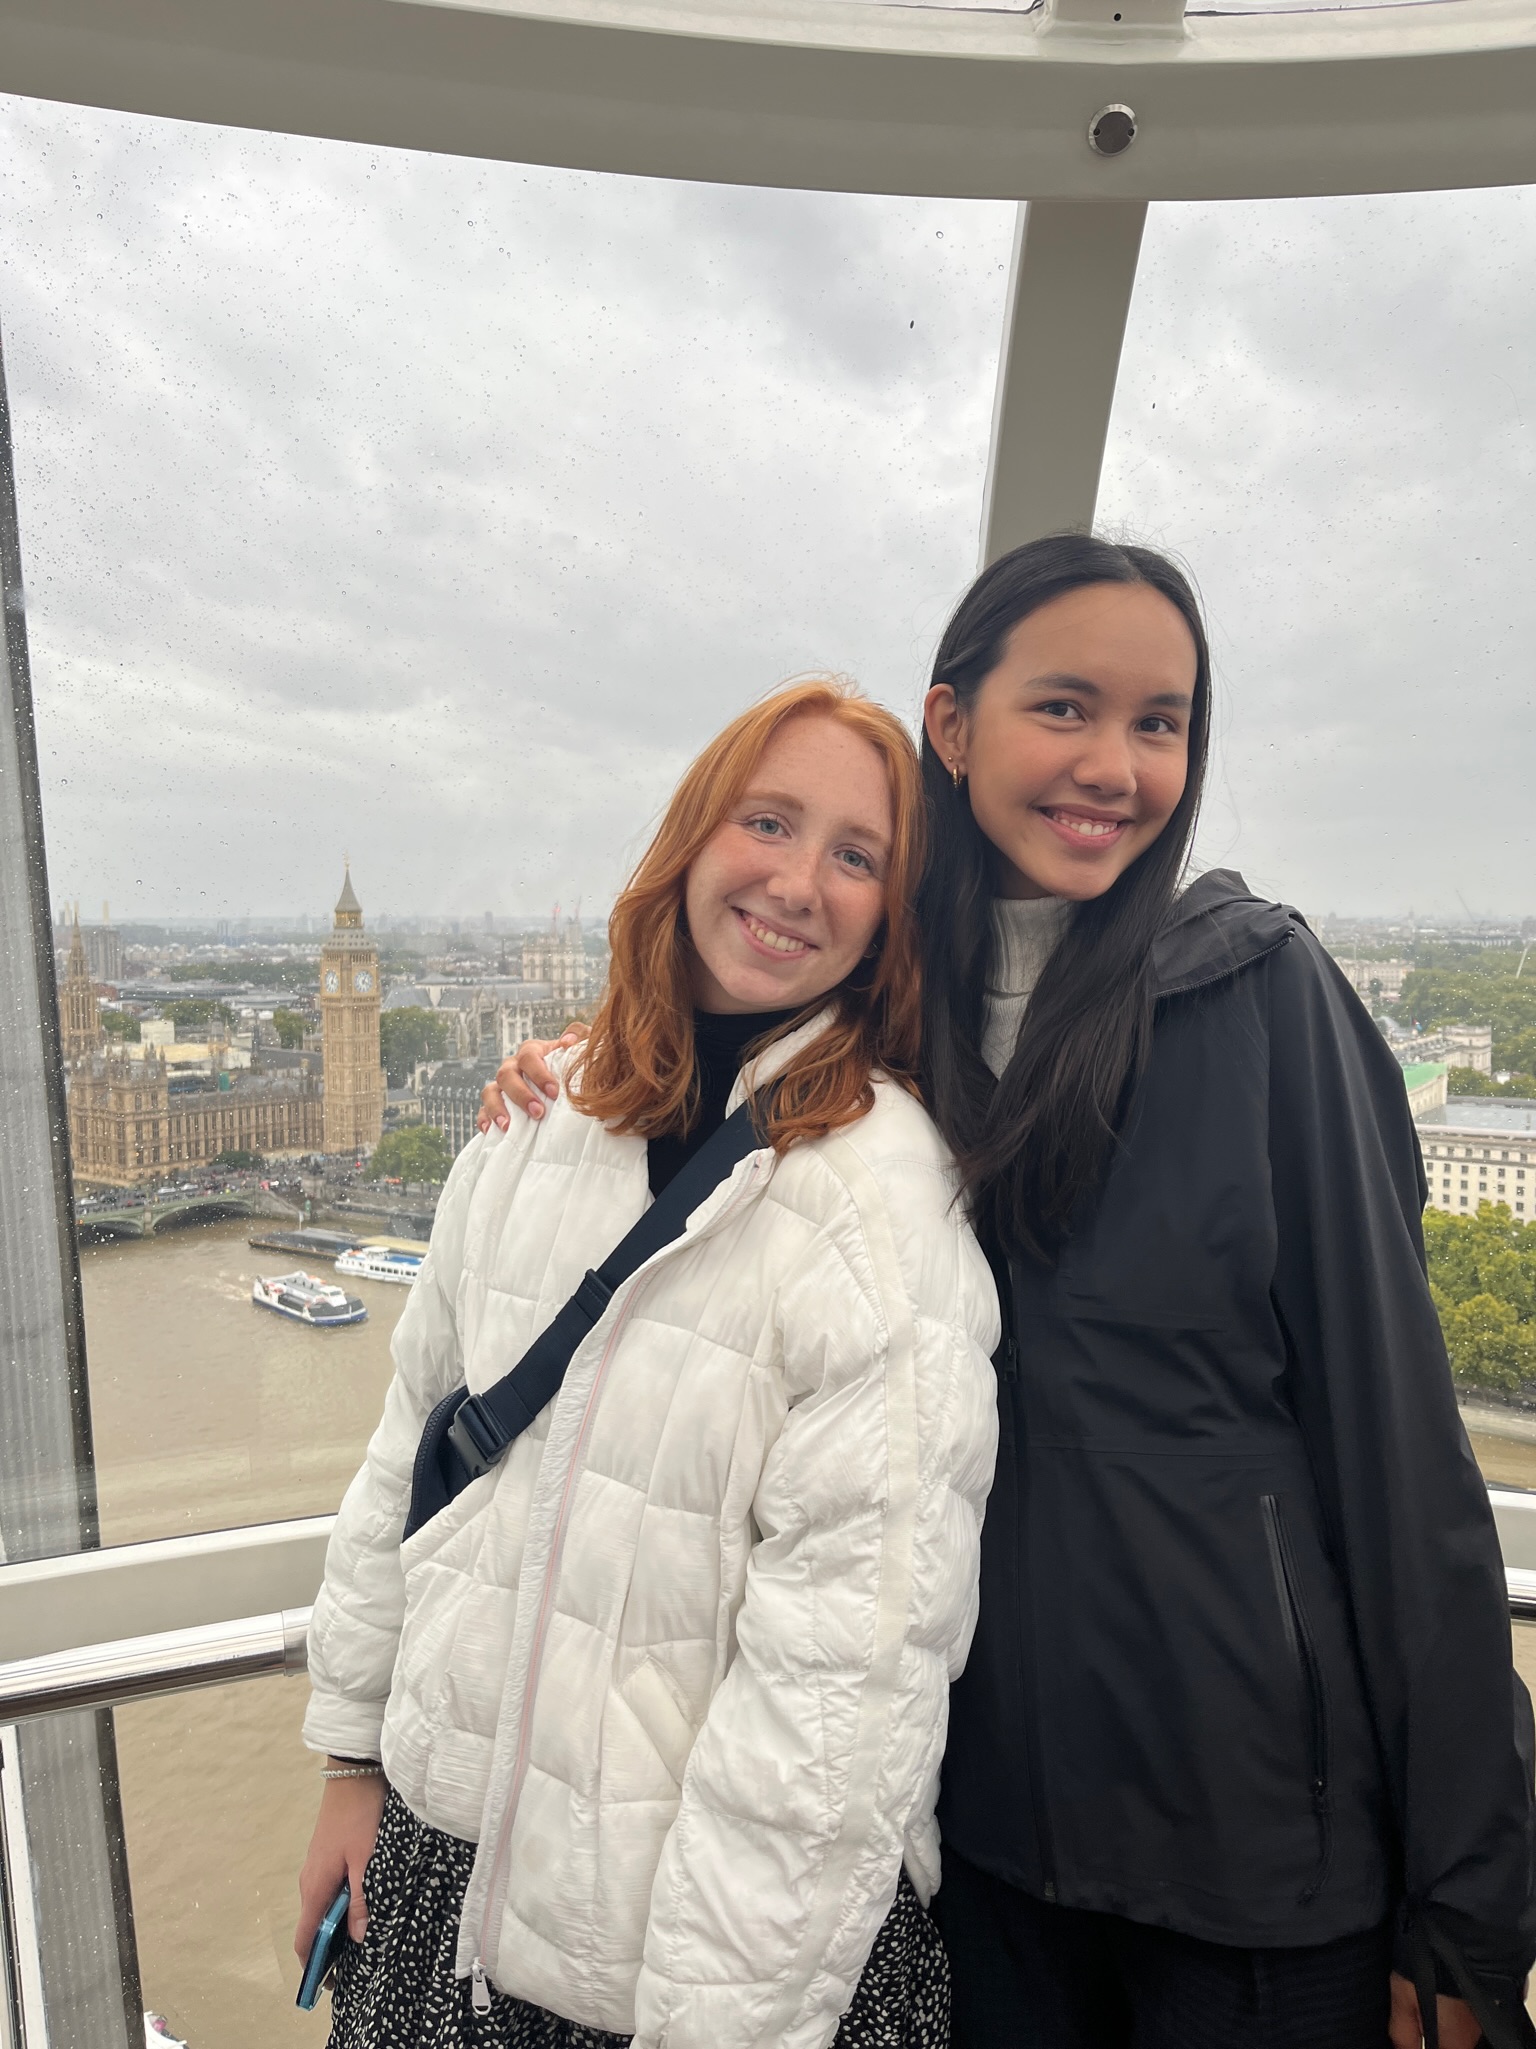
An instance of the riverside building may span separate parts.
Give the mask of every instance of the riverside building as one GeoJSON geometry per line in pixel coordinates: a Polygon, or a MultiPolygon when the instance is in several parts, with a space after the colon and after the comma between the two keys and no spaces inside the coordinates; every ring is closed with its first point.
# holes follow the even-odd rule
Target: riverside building
{"type": "Polygon", "coordinates": [[[73,1173],[80,1184],[130,1187],[171,1170],[212,1165],[224,1154],[242,1152],[270,1159],[322,1152],[360,1154],[372,1150],[383,1130],[384,1078],[379,1062],[379,969],[376,949],[363,931],[362,912],[347,874],[319,968],[325,1081],[309,1071],[311,1062],[301,1057],[295,1066],[274,1055],[274,1071],[251,1073],[252,1052],[224,1041],[178,1042],[169,1020],[147,1020],[138,1045],[107,1046],[102,1028],[99,997],[80,925],[75,921],[59,995],[59,1020],[73,1173]]]}
{"type": "Polygon", "coordinates": [[[1428,1206],[1456,1214],[1474,1214],[1481,1202],[1506,1203],[1517,1221],[1536,1222],[1536,1102],[1494,1097],[1449,1098],[1442,1106],[1416,1115],[1429,1189],[1428,1206]]]}
{"type": "Polygon", "coordinates": [[[137,1057],[126,1052],[96,1052],[77,1064],[71,1073],[68,1098],[71,1147],[77,1181],[124,1187],[160,1177],[167,1169],[212,1165],[225,1153],[244,1152],[271,1158],[317,1152],[324,1136],[321,1088],[314,1081],[278,1076],[243,1076],[236,1081],[225,1071],[212,1078],[175,1079],[163,1054],[151,1048],[137,1057]]]}
{"type": "Polygon", "coordinates": [[[218,1042],[177,1045],[168,1022],[138,1046],[106,1047],[100,1019],[100,1004],[77,921],[59,994],[60,1033],[72,1167],[77,1183],[127,1187],[157,1178],[169,1169],[212,1165],[223,1154],[237,1151],[273,1157],[316,1151],[323,1139],[322,1097],[318,1084],[304,1077],[232,1075],[229,1068],[249,1066],[249,1056],[218,1042]]]}

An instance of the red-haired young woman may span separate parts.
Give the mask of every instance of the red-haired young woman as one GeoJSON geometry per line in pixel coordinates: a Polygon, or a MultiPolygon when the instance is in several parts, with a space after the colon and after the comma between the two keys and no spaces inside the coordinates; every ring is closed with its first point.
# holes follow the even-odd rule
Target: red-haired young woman
{"type": "Polygon", "coordinates": [[[613,916],[611,987],[585,1048],[564,1058],[565,1087],[543,1118],[484,1133],[461,1154],[440,1203],[431,1249],[393,1342],[397,1372],[366,1462],[343,1502],[310,1635],[309,1744],[335,1762],[301,1884],[300,1951],[344,1876],[353,1887],[352,1937],[336,1976],[333,2049],[453,2049],[470,2044],[729,2049],[948,2043],[947,1966],[925,1904],[938,1876],[934,1809],[948,1695],[974,1626],[980,1519],[995,1452],[996,1291],[960,1209],[948,1156],[913,1089],[920,1030],[914,893],[922,862],[923,799],[913,746],[898,722],[840,684],[796,685],[737,718],[692,765],[613,916]],[[415,1452],[431,1408],[464,1379],[477,1392],[499,1379],[736,1105],[768,1085],[763,1140],[614,1298],[572,1359],[560,1393],[504,1459],[401,1545],[415,1452]]]}

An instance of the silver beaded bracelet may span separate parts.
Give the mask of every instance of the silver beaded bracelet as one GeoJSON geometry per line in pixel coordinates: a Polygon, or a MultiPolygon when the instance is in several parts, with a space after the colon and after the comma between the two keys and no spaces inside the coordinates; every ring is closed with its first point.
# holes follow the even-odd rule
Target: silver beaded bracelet
{"type": "Polygon", "coordinates": [[[381,1763],[341,1768],[323,1767],[320,1773],[322,1780],[328,1781],[366,1778],[384,1775],[384,1769],[381,1763]]]}

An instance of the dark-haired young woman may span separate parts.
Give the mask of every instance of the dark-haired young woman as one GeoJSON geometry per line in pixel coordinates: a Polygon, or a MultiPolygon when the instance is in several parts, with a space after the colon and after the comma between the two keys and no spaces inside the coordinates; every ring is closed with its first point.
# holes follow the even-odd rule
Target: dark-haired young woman
{"type": "MultiPolygon", "coordinates": [[[[1213,872],[1180,893],[1206,760],[1211,679],[1203,624],[1186,580],[1152,552],[1061,536],[1014,551],[979,577],[945,630],[924,712],[931,848],[922,891],[926,1097],[963,1170],[977,1229],[995,1256],[1012,1322],[999,1359],[1000,1461],[984,1528],[980,1625],[952,1706],[940,1808],[945,1872],[935,1907],[952,1957],[955,2049],[1367,2049],[1536,2043],[1521,1998],[1535,1948],[1531,1707],[1513,1672],[1502,1566],[1485,1491],[1463,1434],[1422,1260],[1422,1170],[1399,1068],[1340,974],[1296,914],[1213,872]]],[[[499,1083],[516,1102],[529,1094],[506,1067],[499,1083]]]]}

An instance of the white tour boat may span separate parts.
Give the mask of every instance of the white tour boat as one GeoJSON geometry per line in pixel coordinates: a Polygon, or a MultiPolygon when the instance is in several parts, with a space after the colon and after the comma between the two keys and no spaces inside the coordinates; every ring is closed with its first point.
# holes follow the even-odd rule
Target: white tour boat
{"type": "Polygon", "coordinates": [[[364,1245],[344,1251],[335,1259],[335,1269],[339,1274],[377,1281],[409,1285],[415,1280],[422,1264],[422,1255],[379,1245],[364,1245]]]}
{"type": "Polygon", "coordinates": [[[253,1282],[252,1301],[256,1305],[310,1325],[327,1327],[361,1322],[367,1315],[367,1308],[360,1299],[349,1295],[341,1288],[301,1271],[275,1276],[259,1277],[253,1282]]]}

